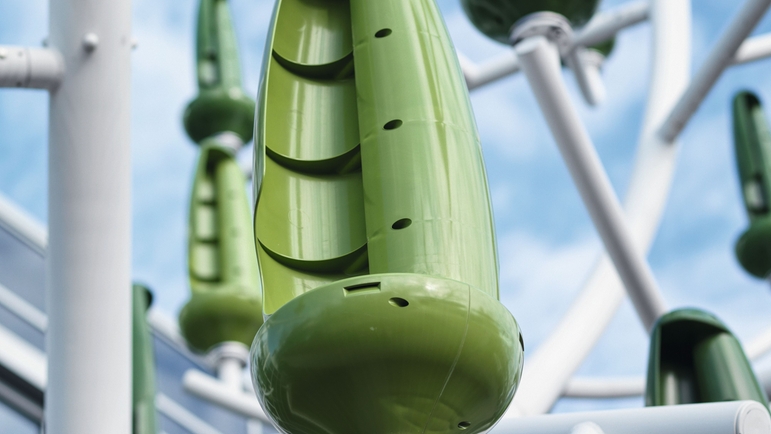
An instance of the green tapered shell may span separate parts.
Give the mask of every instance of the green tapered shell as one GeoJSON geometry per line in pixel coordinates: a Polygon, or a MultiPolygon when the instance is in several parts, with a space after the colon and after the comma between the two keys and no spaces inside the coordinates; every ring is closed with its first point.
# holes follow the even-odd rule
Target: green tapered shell
{"type": "Polygon", "coordinates": [[[491,207],[480,143],[466,88],[449,35],[434,0],[278,0],[266,51],[255,135],[255,234],[264,286],[264,312],[267,318],[252,346],[253,379],[259,400],[282,432],[302,434],[368,434],[485,432],[498,420],[511,401],[520,379],[523,350],[518,325],[498,299],[498,271],[491,207]]]}
{"type": "Polygon", "coordinates": [[[548,11],[558,13],[564,16],[575,26],[582,26],[593,16],[599,4],[599,0],[462,0],[461,3],[465,12],[473,24],[483,33],[489,37],[500,42],[508,43],[511,32],[515,23],[524,17],[535,12],[548,11]]]}
{"type": "Polygon", "coordinates": [[[233,341],[249,345],[262,323],[261,288],[259,269],[254,245],[250,210],[245,188],[246,180],[231,150],[218,145],[215,139],[207,139],[201,145],[201,153],[195,176],[190,204],[190,217],[188,241],[188,255],[191,298],[180,313],[179,320],[181,332],[191,347],[204,352],[221,343],[233,341]]]}

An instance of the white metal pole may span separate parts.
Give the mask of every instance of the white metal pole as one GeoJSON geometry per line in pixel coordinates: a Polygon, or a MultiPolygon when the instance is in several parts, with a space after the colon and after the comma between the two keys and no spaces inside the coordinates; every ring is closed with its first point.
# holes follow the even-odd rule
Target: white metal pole
{"type": "Polygon", "coordinates": [[[728,28],[719,40],[683,95],[662,126],[659,133],[664,142],[671,143],[681,133],[687,123],[696,111],[708,93],[717,81],[725,69],[732,64],[739,48],[757,24],[763,17],[766,11],[771,4],[771,0],[747,0],[739,12],[729,24],[728,28]]]}
{"type": "Polygon", "coordinates": [[[637,248],[625,222],[625,215],[588,134],[572,104],[561,74],[559,54],[557,47],[543,36],[535,36],[519,43],[515,48],[524,72],[549,125],[568,168],[609,254],[646,330],[650,330],[655,322],[667,309],[647,261],[637,248]]]}
{"type": "MultiPolygon", "coordinates": [[[[663,214],[674,171],[678,147],[663,145],[655,132],[675,104],[678,97],[687,86],[690,73],[691,41],[691,21],[690,0],[652,0],[650,14],[652,29],[652,71],[647,106],[633,171],[625,202],[628,223],[637,242],[644,252],[649,249],[663,214]]],[[[553,332],[530,355],[526,361],[520,386],[506,417],[547,413],[561,395],[566,384],[590,352],[614,316],[624,297],[623,286],[607,256],[603,254],[578,296],[553,332]]]]}
{"type": "Polygon", "coordinates": [[[771,434],[771,417],[767,408],[755,401],[731,401],[729,402],[663,406],[595,412],[556,414],[504,420],[490,432],[494,434],[568,434],[576,427],[585,424],[590,424],[601,433],[610,434],[771,434]]]}
{"type": "Polygon", "coordinates": [[[601,12],[597,14],[581,29],[575,35],[573,41],[571,41],[571,47],[583,46],[588,47],[604,42],[612,38],[621,30],[625,28],[639,23],[648,19],[650,10],[650,1],[646,0],[637,0],[639,1],[627,2],[606,11],[601,12]]]}
{"type": "Polygon", "coordinates": [[[600,64],[603,56],[600,53],[593,53],[580,46],[575,48],[566,55],[566,62],[568,66],[573,72],[582,94],[586,102],[592,106],[596,106],[602,103],[605,99],[606,95],[606,90],[600,72],[600,64]],[[597,54],[598,61],[592,62],[590,56],[597,54]]]}
{"type": "Polygon", "coordinates": [[[50,24],[49,45],[61,53],[66,67],[61,84],[51,92],[49,132],[49,243],[47,271],[47,305],[49,324],[47,336],[48,368],[48,388],[46,396],[46,429],[48,434],[129,434],[131,430],[131,229],[130,102],[131,0],[51,0],[49,4],[50,24]]]}
{"type": "Polygon", "coordinates": [[[742,64],[762,59],[771,56],[771,34],[765,34],[746,39],[741,45],[737,51],[732,61],[733,64],[742,64]]]}

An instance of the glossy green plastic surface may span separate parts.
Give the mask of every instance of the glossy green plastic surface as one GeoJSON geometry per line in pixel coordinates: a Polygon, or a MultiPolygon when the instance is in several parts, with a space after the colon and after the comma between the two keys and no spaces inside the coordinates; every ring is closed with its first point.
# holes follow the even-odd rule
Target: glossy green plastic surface
{"type": "Polygon", "coordinates": [[[738,400],[756,400],[768,408],[767,399],[737,338],[714,315],[695,309],[676,310],[661,317],[654,327],[651,338],[646,395],[646,405],[651,406],[714,402],[738,400]]]}
{"type": "Polygon", "coordinates": [[[190,206],[189,240],[189,270],[192,298],[182,309],[179,320],[182,333],[190,346],[200,351],[207,351],[213,346],[228,341],[235,341],[249,345],[262,324],[261,291],[259,268],[253,241],[253,232],[250,208],[245,190],[246,180],[231,150],[218,145],[214,139],[208,139],[201,144],[201,154],[195,176],[190,206]]]}
{"type": "Polygon", "coordinates": [[[255,102],[245,95],[241,86],[240,70],[236,40],[226,0],[201,0],[198,18],[197,33],[197,72],[199,95],[188,106],[184,115],[184,126],[191,139],[197,143],[208,137],[224,132],[236,133],[246,143],[253,137],[253,122],[255,110],[255,102]]]}
{"type": "Polygon", "coordinates": [[[489,194],[480,144],[466,88],[452,45],[434,0],[369,1],[365,0],[279,0],[268,39],[259,99],[255,141],[255,235],[263,281],[265,323],[252,346],[255,385],[260,400],[281,431],[292,433],[382,433],[484,431],[497,420],[513,398],[522,366],[522,346],[516,321],[498,301],[497,259],[489,194]]]}
{"type": "Polygon", "coordinates": [[[133,339],[132,351],[133,355],[133,434],[157,434],[155,400],[156,389],[155,380],[155,367],[153,343],[147,321],[147,311],[151,305],[152,295],[147,287],[135,284],[133,288],[133,327],[132,331],[133,339]]]}
{"type": "Polygon", "coordinates": [[[463,8],[472,23],[483,33],[493,39],[503,43],[508,43],[515,23],[529,14],[544,11],[548,11],[558,13],[564,16],[575,26],[579,27],[586,23],[594,14],[599,4],[599,0],[460,0],[463,8]]]}
{"type": "Polygon", "coordinates": [[[375,274],[340,281],[318,288],[292,300],[274,314],[259,332],[252,347],[253,374],[263,406],[284,432],[309,434],[322,433],[445,433],[486,431],[500,418],[513,396],[521,374],[523,352],[517,324],[507,309],[491,296],[458,281],[413,274],[375,274]]]}
{"type": "Polygon", "coordinates": [[[736,254],[739,261],[746,271],[759,278],[766,278],[771,272],[771,218],[769,207],[771,203],[771,135],[762,105],[757,96],[749,92],[741,92],[735,96],[733,104],[735,150],[742,191],[742,195],[751,226],[742,235],[736,243],[736,254]]]}

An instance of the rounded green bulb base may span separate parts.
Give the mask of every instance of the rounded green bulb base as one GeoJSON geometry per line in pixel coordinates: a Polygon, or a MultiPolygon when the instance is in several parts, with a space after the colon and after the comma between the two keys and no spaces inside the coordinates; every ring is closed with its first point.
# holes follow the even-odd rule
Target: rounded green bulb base
{"type": "Polygon", "coordinates": [[[251,348],[252,376],[261,405],[283,433],[328,434],[478,433],[491,429],[510,404],[520,380],[524,350],[519,328],[511,313],[494,298],[461,282],[415,274],[376,274],[342,280],[310,291],[290,301],[271,316],[257,334],[251,348]]]}
{"type": "Polygon", "coordinates": [[[735,250],[738,261],[747,272],[759,278],[765,278],[771,274],[771,218],[762,218],[753,222],[747,231],[743,233],[736,243],[735,250]]]}
{"type": "Polygon", "coordinates": [[[179,315],[180,331],[191,348],[201,352],[207,352],[214,347],[224,342],[241,342],[248,347],[263,322],[260,298],[222,290],[216,292],[194,293],[179,315]]]}
{"type": "Polygon", "coordinates": [[[245,143],[252,139],[254,131],[255,102],[245,95],[239,87],[229,89],[217,88],[202,91],[187,107],[184,114],[184,127],[189,136],[195,143],[199,143],[205,139],[219,133],[230,132],[237,134],[245,143]]]}

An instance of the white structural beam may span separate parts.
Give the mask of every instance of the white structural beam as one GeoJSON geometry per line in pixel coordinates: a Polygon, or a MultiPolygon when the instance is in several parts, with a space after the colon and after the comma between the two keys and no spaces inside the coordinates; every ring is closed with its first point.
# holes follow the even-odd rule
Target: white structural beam
{"type": "Polygon", "coordinates": [[[589,378],[573,377],[567,384],[562,396],[576,398],[594,398],[598,399],[632,397],[639,396],[645,393],[645,379],[641,377],[617,378],[589,378]]]}
{"type": "Polygon", "coordinates": [[[542,36],[536,36],[519,43],[515,48],[525,74],[582,198],[622,281],[646,330],[650,330],[655,322],[667,309],[652,272],[644,256],[637,248],[626,223],[624,213],[592,142],[576,110],[573,106],[567,89],[561,75],[559,54],[556,45],[542,36]]]}
{"type": "Polygon", "coordinates": [[[54,89],[60,82],[64,73],[64,63],[58,51],[50,49],[10,46],[0,46],[0,88],[5,87],[47,89],[54,89]]]}
{"type": "Polygon", "coordinates": [[[45,227],[5,196],[0,193],[0,228],[11,234],[15,238],[43,257],[47,246],[47,232],[45,227]]]}
{"type": "Polygon", "coordinates": [[[486,61],[482,64],[476,65],[459,51],[458,56],[462,71],[468,87],[470,91],[507,76],[516,73],[521,69],[515,53],[511,50],[507,50],[499,55],[486,61]]]}
{"type": "Polygon", "coordinates": [[[582,46],[587,47],[593,46],[604,42],[612,38],[620,31],[627,27],[635,25],[648,19],[650,10],[650,1],[646,0],[640,0],[625,3],[609,10],[598,13],[581,29],[576,34],[571,44],[572,47],[582,46]]]}
{"type": "Polygon", "coordinates": [[[47,329],[48,323],[48,319],[46,315],[36,307],[0,283],[0,304],[19,318],[39,331],[44,333],[47,329]]]}
{"type": "MultiPolygon", "coordinates": [[[[641,0],[627,3],[599,13],[583,28],[577,32],[571,44],[571,49],[581,46],[592,46],[610,39],[623,29],[646,20],[649,13],[649,1],[641,0]]],[[[461,68],[470,91],[502,78],[520,71],[520,65],[515,53],[509,49],[504,52],[480,64],[475,64],[462,54],[458,53],[461,68]]]]}
{"type": "Polygon", "coordinates": [[[579,46],[570,51],[566,56],[566,62],[568,66],[573,72],[582,94],[588,105],[595,106],[600,104],[605,100],[606,94],[606,90],[600,72],[600,67],[604,57],[599,53],[579,46]]]}
{"type": "Polygon", "coordinates": [[[156,395],[156,407],[158,412],[172,420],[172,421],[193,434],[222,434],[222,433],[164,394],[160,393],[156,395]]]}
{"type": "Polygon", "coordinates": [[[733,64],[742,64],[751,62],[771,56],[771,34],[765,34],[760,36],[750,37],[744,41],[736,52],[732,61],[733,64]]]}
{"type": "MultiPolygon", "coordinates": [[[[651,80],[647,106],[633,171],[625,202],[627,221],[641,251],[648,251],[658,228],[665,206],[674,172],[677,153],[677,146],[664,146],[655,133],[688,84],[690,69],[691,12],[689,0],[652,0],[650,16],[653,32],[652,51],[653,55],[651,80]]],[[[547,413],[561,396],[566,384],[587,356],[614,316],[624,297],[624,288],[607,256],[602,256],[579,295],[551,334],[526,360],[521,383],[506,417],[547,413]]]]}
{"type": "Polygon", "coordinates": [[[46,399],[46,430],[48,434],[129,434],[132,428],[131,395],[131,166],[130,162],[131,6],[131,0],[50,0],[49,5],[49,45],[60,52],[66,66],[61,83],[51,92],[49,126],[49,246],[47,260],[47,299],[49,327],[46,337],[49,360],[46,399]]]}
{"type": "Polygon", "coordinates": [[[258,401],[254,396],[247,394],[242,391],[235,391],[226,384],[224,384],[217,379],[196,370],[188,370],[183,377],[183,386],[184,390],[193,395],[213,403],[241,415],[249,418],[258,420],[264,423],[272,424],[262,409],[258,401]]]}
{"type": "Polygon", "coordinates": [[[765,14],[766,11],[771,4],[771,0],[746,0],[739,13],[735,16],[710,53],[706,60],[692,80],[691,83],[661,127],[659,134],[664,142],[671,143],[682,131],[726,68],[732,64],[739,48],[765,14]]]}
{"type": "Polygon", "coordinates": [[[570,433],[617,434],[771,434],[771,417],[767,408],[755,401],[732,401],[715,403],[664,406],[582,413],[556,414],[503,420],[490,433],[495,434],[566,434],[570,433]]]}
{"type": "Polygon", "coordinates": [[[754,338],[744,346],[747,357],[752,360],[755,360],[771,351],[771,327],[769,327],[754,338]]]}

